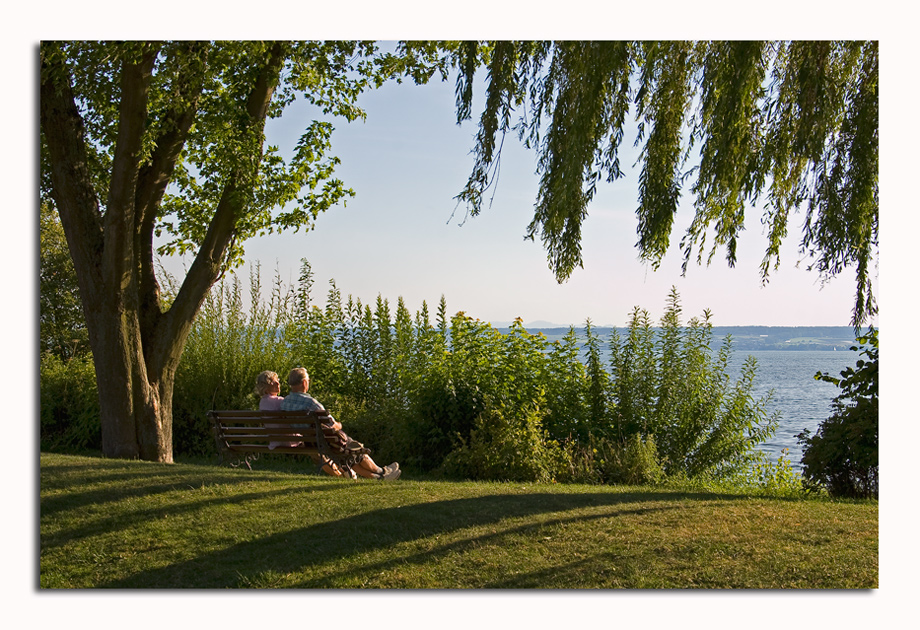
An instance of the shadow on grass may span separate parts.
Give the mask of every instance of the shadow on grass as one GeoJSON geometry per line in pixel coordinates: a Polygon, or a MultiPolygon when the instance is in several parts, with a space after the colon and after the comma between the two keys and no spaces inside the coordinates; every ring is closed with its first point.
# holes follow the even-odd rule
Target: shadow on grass
{"type": "MultiPolygon", "coordinates": [[[[475,538],[479,542],[515,534],[528,534],[537,529],[562,523],[657,512],[679,508],[665,503],[674,500],[724,500],[732,498],[724,495],[689,495],[685,493],[633,493],[628,495],[605,493],[573,494],[537,493],[533,494],[507,494],[448,500],[375,510],[335,521],[288,531],[237,544],[222,550],[168,566],[140,572],[126,578],[103,583],[99,587],[118,588],[225,588],[247,585],[262,575],[297,573],[327,563],[334,564],[341,559],[467,528],[498,524],[501,520],[594,507],[611,507],[601,514],[560,516],[552,520],[525,524],[513,529],[502,527],[498,531],[475,538]],[[663,504],[658,506],[636,505],[651,502],[663,504]]],[[[429,562],[439,554],[455,553],[471,542],[467,540],[409,556],[402,555],[377,564],[361,567],[360,572],[372,574],[399,564],[429,562]]],[[[329,573],[305,580],[297,585],[302,588],[331,588],[338,582],[332,569],[329,573]]],[[[530,585],[528,580],[522,583],[510,580],[494,587],[514,588],[530,585]]]]}
{"type": "MultiPolygon", "coordinates": [[[[374,563],[367,563],[351,571],[366,576],[373,576],[396,570],[404,571],[408,566],[420,567],[435,564],[453,555],[462,554],[472,546],[501,546],[507,538],[526,537],[531,540],[538,540],[542,531],[572,524],[580,524],[615,517],[640,516],[679,508],[675,506],[665,506],[622,509],[612,505],[602,512],[588,515],[576,515],[529,523],[514,527],[505,527],[498,531],[441,545],[434,549],[374,563]]],[[[530,572],[525,571],[494,580],[487,579],[472,588],[545,588],[549,585],[574,584],[596,574],[596,566],[588,571],[589,566],[597,562],[596,558],[591,557],[573,561],[562,566],[555,565],[551,568],[530,572]]],[[[296,588],[337,588],[340,583],[337,575],[326,575],[296,583],[296,588]]]]}
{"type": "MultiPolygon", "coordinates": [[[[307,494],[324,490],[341,489],[342,483],[334,482],[328,484],[311,486],[306,488],[290,487],[267,491],[263,490],[249,493],[235,493],[231,496],[214,497],[183,503],[171,503],[158,507],[134,511],[127,515],[123,513],[107,518],[103,518],[81,527],[61,530],[53,534],[42,535],[42,546],[52,547],[88,537],[113,531],[119,529],[127,529],[131,526],[166,517],[174,517],[184,514],[192,514],[211,506],[222,505],[243,504],[250,501],[261,501],[272,496],[307,494]]],[[[68,504],[59,509],[68,509],[75,506],[68,504]]],[[[85,500],[90,493],[85,493],[81,495],[85,500]]],[[[175,485],[167,489],[176,490],[175,485]]],[[[142,491],[139,495],[145,495],[142,491]]]]}
{"type": "MultiPolygon", "coordinates": [[[[265,483],[268,479],[264,472],[210,467],[204,476],[200,470],[182,470],[159,464],[149,470],[138,471],[136,465],[130,468],[115,467],[107,469],[96,463],[87,465],[49,465],[47,473],[42,475],[41,488],[43,492],[54,490],[68,490],[75,485],[75,480],[60,473],[79,473],[79,485],[99,485],[103,487],[81,492],[69,491],[58,496],[40,498],[40,510],[43,515],[50,516],[60,511],[70,510],[84,506],[115,502],[134,497],[144,497],[205,486],[226,485],[236,485],[249,482],[265,483]]],[[[311,475],[314,480],[319,476],[311,475]]]]}

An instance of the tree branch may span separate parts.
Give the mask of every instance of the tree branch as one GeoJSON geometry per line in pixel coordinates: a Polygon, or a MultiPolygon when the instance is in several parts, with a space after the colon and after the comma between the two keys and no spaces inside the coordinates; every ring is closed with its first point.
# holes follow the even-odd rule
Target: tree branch
{"type": "Polygon", "coordinates": [[[70,74],[64,61],[65,55],[58,44],[45,42],[41,46],[40,123],[50,164],[52,187],[51,194],[57,207],[78,276],[84,309],[98,304],[100,299],[102,254],[104,247],[102,226],[98,200],[93,185],[85,141],[85,125],[75,103],[70,74]]]}
{"type": "Polygon", "coordinates": [[[149,159],[140,169],[135,197],[136,229],[135,239],[139,270],[139,295],[142,332],[146,335],[152,334],[161,318],[160,305],[160,288],[155,276],[153,236],[160,206],[197,114],[199,100],[203,90],[205,69],[209,44],[201,42],[189,42],[174,50],[173,55],[183,60],[180,64],[182,68],[173,85],[173,93],[170,103],[158,125],[160,131],[153,141],[154,149],[149,159]]]}
{"type": "Polygon", "coordinates": [[[119,105],[119,122],[114,154],[107,207],[103,222],[105,246],[103,266],[107,275],[106,282],[110,290],[115,291],[126,288],[135,271],[132,267],[134,263],[135,203],[140,157],[147,118],[147,107],[150,81],[158,47],[146,46],[140,58],[136,61],[127,58],[122,62],[121,97],[119,105]]]}
{"type": "MultiPolygon", "coordinates": [[[[246,166],[238,166],[236,172],[228,179],[205,237],[172,305],[164,319],[164,325],[167,329],[159,338],[180,341],[181,348],[193,320],[207,292],[222,272],[228,250],[234,237],[236,225],[244,210],[248,199],[247,188],[252,186],[262,157],[262,146],[265,142],[259,142],[259,154],[245,161],[246,166]]],[[[268,58],[260,71],[245,103],[248,116],[247,132],[260,138],[264,137],[264,127],[270,102],[279,81],[287,49],[283,43],[275,43],[270,49],[268,58]]]]}

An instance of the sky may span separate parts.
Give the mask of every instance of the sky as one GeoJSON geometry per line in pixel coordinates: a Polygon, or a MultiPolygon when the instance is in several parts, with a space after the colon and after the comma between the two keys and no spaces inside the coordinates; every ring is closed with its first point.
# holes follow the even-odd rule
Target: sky
{"type": "MultiPolygon", "coordinates": [[[[472,151],[485,85],[479,81],[473,119],[457,125],[453,79],[443,82],[437,79],[424,86],[391,83],[361,96],[358,104],[368,113],[365,122],[333,119],[332,153],[343,160],[335,172],[357,195],[319,216],[312,231],[259,236],[246,243],[247,265],[237,271],[245,281],[252,265],[259,263],[266,288],[276,275],[289,284],[297,280],[301,258],[307,258],[314,273],[314,298],[322,304],[331,279],[343,293],[373,304],[379,294],[394,305],[400,296],[414,314],[425,300],[432,312],[444,294],[450,314],[460,311],[498,326],[519,317],[526,322],[582,326],[588,317],[597,326],[624,326],[635,305],[647,310],[657,322],[672,286],[678,289],[687,319],[711,309],[714,325],[847,326],[856,295],[854,276],[849,270],[822,287],[817,273],[806,271],[807,261],[797,267],[802,215],[792,215],[779,269],[771,273],[768,285],[762,285],[759,268],[766,246],[759,208],[749,208],[735,268],[729,268],[720,249],[709,266],[692,264],[682,278],[679,241],[693,216],[692,200],[686,192],[675,219],[670,249],[657,270],[638,259],[636,244],[639,166],[632,167],[639,150],[633,147],[635,125],[628,129],[620,150],[625,178],[600,184],[583,226],[583,265],[561,284],[555,280],[539,237],[532,241],[523,238],[532,217],[539,184],[535,151],[526,149],[512,133],[505,139],[494,196],[477,217],[467,217],[466,207],[455,200],[473,167],[472,151]]],[[[306,125],[320,114],[302,102],[268,124],[267,139],[288,156],[306,125]]],[[[179,274],[190,260],[163,260],[170,273],[179,274]]]]}

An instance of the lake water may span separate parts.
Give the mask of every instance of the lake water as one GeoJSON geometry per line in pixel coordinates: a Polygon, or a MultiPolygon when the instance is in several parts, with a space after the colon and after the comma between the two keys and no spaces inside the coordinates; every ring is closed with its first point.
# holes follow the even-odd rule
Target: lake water
{"type": "MultiPolygon", "coordinates": [[[[795,469],[801,471],[802,450],[795,436],[807,427],[813,434],[821,422],[831,414],[831,400],[840,393],[839,388],[830,383],[814,380],[816,372],[825,372],[837,378],[847,366],[855,366],[861,353],[847,349],[856,341],[845,344],[846,350],[746,350],[733,346],[729,373],[734,383],[746,358],[752,355],[757,361],[754,394],[757,398],[763,397],[771,389],[775,390],[768,412],[780,411],[779,423],[773,438],[759,446],[774,464],[784,449],[789,449],[788,457],[795,469]]],[[[609,333],[600,334],[602,362],[609,370],[609,333]]],[[[560,340],[564,331],[554,330],[546,334],[550,341],[560,340]]],[[[721,340],[713,339],[713,348],[720,348],[721,340]]],[[[586,351],[581,351],[582,362],[586,359],[586,351]]],[[[578,337],[581,344],[585,341],[583,334],[578,337]]]]}
{"type": "Polygon", "coordinates": [[[840,393],[839,388],[830,383],[817,381],[813,378],[816,372],[826,372],[832,376],[839,377],[841,371],[848,366],[854,366],[861,355],[855,351],[733,351],[731,378],[736,379],[742,363],[748,355],[754,356],[757,361],[754,396],[762,397],[771,389],[775,390],[769,411],[779,411],[781,415],[776,432],[773,438],[759,447],[775,462],[784,448],[789,448],[789,458],[796,470],[801,470],[802,451],[795,436],[806,428],[814,433],[820,423],[830,415],[832,399],[840,393]]]}

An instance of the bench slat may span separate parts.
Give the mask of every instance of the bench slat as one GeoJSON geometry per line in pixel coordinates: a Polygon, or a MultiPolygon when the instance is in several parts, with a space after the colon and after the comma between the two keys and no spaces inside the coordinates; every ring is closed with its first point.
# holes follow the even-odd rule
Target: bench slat
{"type": "Polygon", "coordinates": [[[275,410],[271,411],[251,410],[213,410],[208,412],[208,415],[217,416],[223,418],[264,418],[268,417],[287,418],[301,418],[315,416],[330,416],[327,410],[309,412],[302,410],[275,410]]]}
{"type": "Polygon", "coordinates": [[[342,465],[353,461],[353,455],[332,452],[321,433],[318,444],[317,426],[331,421],[332,417],[326,410],[310,412],[298,411],[211,410],[207,414],[213,429],[218,451],[223,455],[229,453],[237,456],[249,466],[250,454],[275,453],[311,455],[326,454],[342,465]],[[280,446],[270,449],[269,442],[300,442],[298,446],[280,446]]]}
{"type": "Polygon", "coordinates": [[[249,433],[267,435],[281,435],[286,436],[301,435],[305,433],[315,433],[315,427],[277,427],[249,426],[222,426],[221,429],[224,434],[234,434],[249,433]]]}
{"type": "Polygon", "coordinates": [[[229,442],[239,442],[242,440],[250,440],[256,442],[299,442],[316,443],[316,436],[288,435],[281,435],[273,433],[236,433],[232,435],[223,434],[223,439],[229,442]]]}

